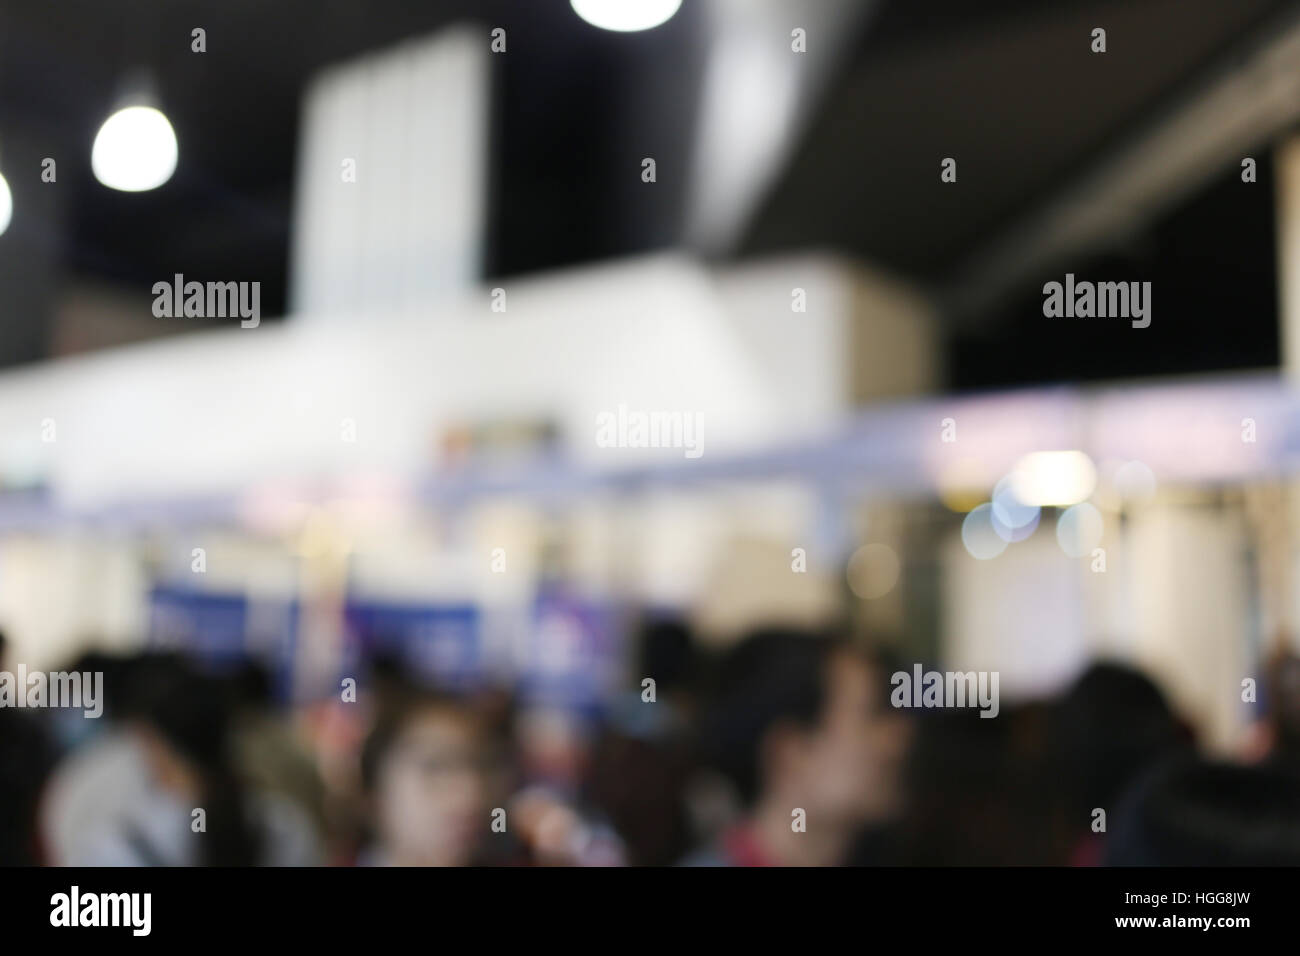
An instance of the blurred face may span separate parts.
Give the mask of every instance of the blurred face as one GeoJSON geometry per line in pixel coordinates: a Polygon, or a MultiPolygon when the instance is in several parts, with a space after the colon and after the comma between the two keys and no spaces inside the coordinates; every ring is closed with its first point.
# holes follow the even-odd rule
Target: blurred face
{"type": "Polygon", "coordinates": [[[901,763],[908,741],[908,726],[900,713],[889,706],[872,666],[854,654],[838,653],[829,661],[825,709],[820,724],[813,731],[793,735],[785,749],[783,788],[791,799],[800,799],[811,814],[855,824],[887,817],[897,805],[901,763]]]}
{"type": "Polygon", "coordinates": [[[380,766],[377,782],[377,813],[380,836],[389,859],[400,865],[437,866],[466,865],[491,823],[486,806],[486,777],[483,740],[472,720],[451,710],[429,709],[409,721],[380,766]]]}

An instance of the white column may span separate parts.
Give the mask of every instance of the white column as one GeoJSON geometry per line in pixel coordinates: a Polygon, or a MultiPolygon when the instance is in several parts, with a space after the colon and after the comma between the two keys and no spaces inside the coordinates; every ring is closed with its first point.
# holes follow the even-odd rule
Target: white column
{"type": "Polygon", "coordinates": [[[486,180],[489,39],[486,29],[459,27],[330,69],[314,79],[304,101],[292,243],[291,311],[298,315],[351,314],[368,310],[417,308],[470,287],[481,276],[486,180]],[[344,172],[347,159],[355,163],[355,182],[344,172]]]}

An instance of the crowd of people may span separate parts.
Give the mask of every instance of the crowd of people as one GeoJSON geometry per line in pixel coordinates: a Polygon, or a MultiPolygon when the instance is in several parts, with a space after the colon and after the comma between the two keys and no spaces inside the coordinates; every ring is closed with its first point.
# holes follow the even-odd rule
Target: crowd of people
{"type": "Polygon", "coordinates": [[[702,650],[683,621],[655,619],[640,626],[626,687],[594,716],[539,706],[496,686],[451,690],[415,680],[399,659],[370,659],[356,696],[291,706],[277,699],[266,671],[256,660],[216,669],[175,653],[88,654],[74,669],[105,674],[106,713],[100,720],[48,710],[0,709],[0,865],[414,865],[684,865],[691,866],[1300,864],[1300,659],[1280,655],[1268,669],[1265,713],[1252,752],[1230,762],[1205,758],[1192,731],[1149,678],[1126,665],[1097,662],[1055,699],[1007,705],[991,720],[970,709],[910,710],[891,705],[890,678],[902,664],[845,636],[766,628],[718,654],[702,650]]]}

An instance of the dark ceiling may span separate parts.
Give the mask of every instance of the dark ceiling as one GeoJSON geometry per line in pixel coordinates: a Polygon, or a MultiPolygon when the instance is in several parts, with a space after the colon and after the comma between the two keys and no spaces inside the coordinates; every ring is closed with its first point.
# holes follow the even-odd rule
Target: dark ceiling
{"type": "Polygon", "coordinates": [[[1115,141],[1159,112],[1166,100],[1267,23],[1283,4],[1273,0],[1128,0],[1124,2],[966,3],[955,0],[887,3],[864,38],[854,63],[823,105],[813,129],[752,230],[747,247],[758,250],[818,243],[849,250],[925,280],[942,280],[963,257],[1018,214],[1060,189],[1115,141]],[[942,157],[957,157],[960,189],[947,189],[938,176],[942,157]],[[1108,52],[1094,56],[1088,45],[1092,28],[1107,28],[1108,52]],[[814,220],[808,210],[836,210],[814,220]]]}
{"type": "MultiPolygon", "coordinates": [[[[43,357],[52,292],[70,279],[110,281],[143,289],[173,271],[263,277],[263,311],[279,312],[284,304],[299,101],[307,80],[318,68],[464,18],[508,29],[510,54],[496,61],[488,259],[491,274],[514,274],[670,245],[680,238],[695,95],[703,64],[705,20],[690,0],[669,25],[642,35],[611,35],[579,23],[565,0],[277,0],[58,0],[0,3],[0,164],[15,191],[15,224],[0,242],[12,261],[0,264],[0,286],[23,288],[0,298],[0,364],[43,357]],[[124,71],[142,63],[152,68],[181,146],[181,163],[174,180],[150,194],[122,194],[100,187],[89,173],[89,147],[124,71]],[[651,195],[612,171],[647,154],[653,142],[665,188],[651,195]],[[41,192],[38,161],[46,155],[59,159],[59,190],[41,192]],[[207,53],[190,52],[190,30],[207,30],[207,53]]],[[[743,238],[742,253],[822,246],[882,262],[930,286],[942,285],[965,258],[1014,217],[1048,197],[1097,156],[1160,110],[1171,96],[1267,26],[1282,0],[882,0],[813,117],[809,132],[743,238]],[[942,189],[937,164],[945,156],[958,157],[960,189],[942,189]],[[1098,25],[1108,29],[1109,51],[1103,58],[1089,53],[1087,34],[1098,25]]],[[[1268,217],[1253,207],[1244,214],[1243,256],[1269,254],[1268,217]]],[[[1249,201],[1268,205],[1263,188],[1249,201]]]]}

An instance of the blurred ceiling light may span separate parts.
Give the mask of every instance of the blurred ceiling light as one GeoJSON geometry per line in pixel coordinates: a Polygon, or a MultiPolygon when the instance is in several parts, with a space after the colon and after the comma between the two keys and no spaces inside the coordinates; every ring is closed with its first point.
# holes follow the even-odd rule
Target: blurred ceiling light
{"type": "Polygon", "coordinates": [[[976,559],[987,560],[997,557],[1006,549],[1008,543],[1006,539],[999,535],[994,527],[992,507],[991,503],[983,503],[968,513],[961,527],[961,537],[966,550],[976,559]]]}
{"type": "Polygon", "coordinates": [[[594,26],[611,31],[630,32],[652,29],[671,19],[680,7],[682,0],[571,0],[572,9],[584,20],[594,26]]]}
{"type": "Polygon", "coordinates": [[[992,525],[998,536],[1009,543],[1025,540],[1032,535],[1038,526],[1041,510],[1038,506],[1024,504],[1016,496],[1012,487],[1012,477],[1008,475],[1000,480],[995,487],[992,496],[992,525]]]}
{"type": "Polygon", "coordinates": [[[1091,495],[1097,483],[1096,468],[1087,455],[1080,451],[1044,451],[1023,456],[1011,473],[1011,489],[1017,501],[1030,506],[1067,506],[1083,501],[1091,495]]]}
{"type": "Polygon", "coordinates": [[[176,169],[178,154],[177,140],[171,124],[162,112],[150,106],[135,105],[118,110],[103,123],[95,139],[91,159],[94,175],[104,185],[121,191],[136,192],[154,189],[168,181],[176,169]]]}
{"type": "Polygon", "coordinates": [[[12,215],[12,198],[9,186],[3,175],[0,173],[0,236],[6,231],[10,223],[12,215]]]}
{"type": "Polygon", "coordinates": [[[992,496],[993,515],[995,520],[995,525],[999,523],[1004,527],[1011,530],[1021,529],[1037,521],[1040,510],[1039,506],[1026,504],[1018,498],[1012,485],[1012,476],[1006,476],[995,486],[992,496]]]}
{"type": "Polygon", "coordinates": [[[1006,542],[1011,543],[1027,540],[1037,529],[1041,512],[1034,508],[1033,516],[1030,521],[1022,525],[1014,527],[1008,525],[1000,519],[998,507],[995,505],[992,512],[991,520],[995,533],[1006,542]]]}
{"type": "Polygon", "coordinates": [[[1104,532],[1104,520],[1099,510],[1087,502],[1071,507],[1062,513],[1057,524],[1057,536],[1059,545],[1066,554],[1072,557],[1083,557],[1099,544],[1104,532]]]}

